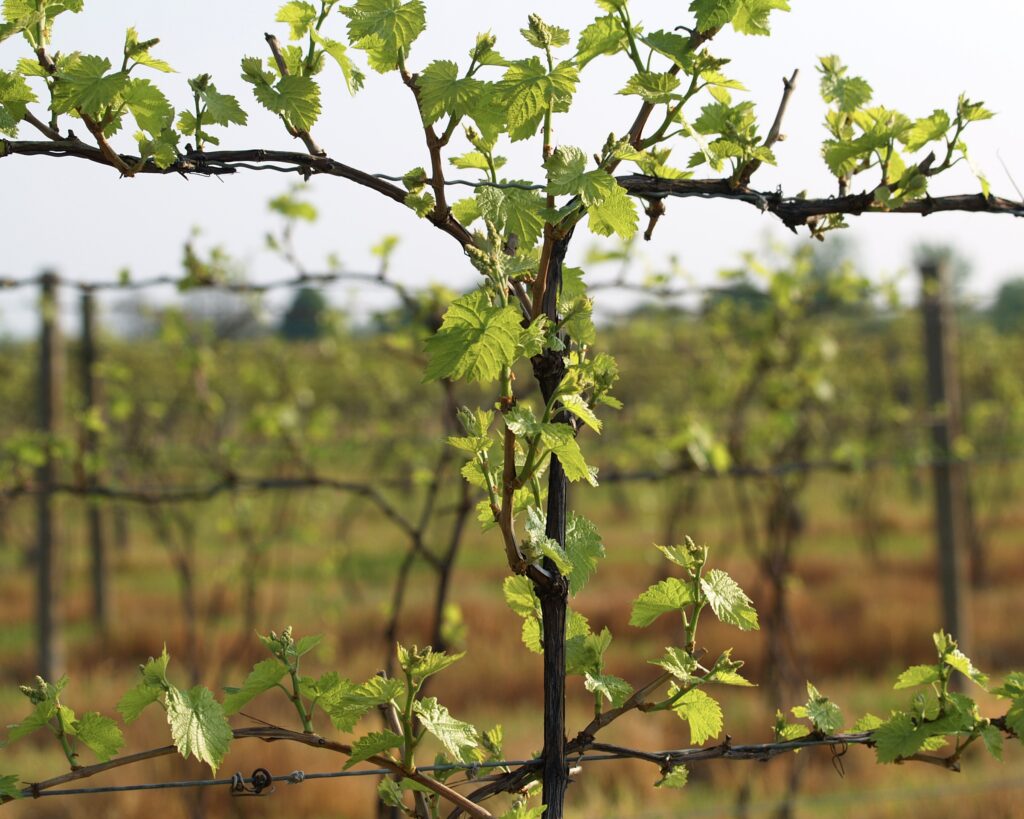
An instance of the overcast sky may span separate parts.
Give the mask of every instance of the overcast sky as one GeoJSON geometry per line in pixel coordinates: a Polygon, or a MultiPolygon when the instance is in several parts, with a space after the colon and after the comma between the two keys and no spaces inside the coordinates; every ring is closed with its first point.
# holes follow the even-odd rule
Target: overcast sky
{"type": "MultiPolygon", "coordinates": [[[[800,68],[800,81],[785,121],[786,140],[777,146],[778,168],[763,167],[753,181],[761,189],[829,196],[836,189],[819,154],[825,107],[817,93],[816,57],[835,52],[875,88],[875,101],[917,117],[954,104],[961,90],[984,102],[999,115],[968,130],[968,145],[998,194],[1017,197],[998,156],[1024,187],[1024,98],[1013,58],[1024,42],[1024,3],[1001,0],[792,0],[793,12],[775,15],[772,38],[743,37],[727,29],[713,41],[713,53],[733,59],[726,72],[746,84],[767,130],[779,100],[782,77],[800,68]]],[[[0,160],[0,275],[29,276],[48,266],[82,280],[110,277],[124,267],[138,275],[180,272],[181,245],[193,225],[202,226],[204,243],[221,244],[246,261],[254,280],[282,274],[281,264],[262,250],[264,233],[273,223],[265,201],[286,188],[288,180],[280,174],[245,172],[223,179],[146,176],[123,181],[110,169],[71,159],[13,157],[0,160]]],[[[242,55],[265,55],[264,31],[285,32],[273,19],[279,3],[262,0],[87,0],[84,13],[59,18],[54,48],[118,57],[126,25],[135,25],[143,37],[161,37],[155,54],[169,61],[180,73],[153,76],[178,108],[190,104],[186,77],[211,72],[220,91],[236,94],[250,115],[249,127],[227,130],[223,147],[302,149],[253,98],[238,69],[242,55]]],[[[399,233],[403,240],[394,262],[395,275],[411,282],[439,281],[466,287],[472,275],[456,243],[392,202],[344,180],[325,178],[312,180],[308,190],[323,219],[300,235],[305,260],[314,269],[334,250],[353,269],[371,269],[370,245],[383,233],[399,233]]],[[[918,242],[953,243],[973,264],[970,291],[987,296],[1008,276],[1024,272],[1020,249],[1024,222],[1005,216],[939,214],[928,217],[871,215],[853,219],[848,237],[857,243],[865,270],[880,274],[907,267],[918,242]]],[[[370,74],[365,90],[351,99],[333,64],[323,76],[325,113],[313,133],[332,157],[372,172],[397,173],[428,163],[411,98],[395,74],[370,74]]],[[[698,282],[709,282],[719,269],[735,264],[739,252],[793,236],[774,219],[741,202],[669,201],[668,214],[643,252],[653,267],[674,254],[698,282]]],[[[453,0],[427,0],[428,29],[413,47],[409,66],[416,69],[439,57],[463,61],[477,31],[492,29],[506,57],[529,53],[517,32],[531,11],[577,32],[597,10],[590,0],[530,3],[453,0]]],[[[587,67],[571,112],[556,119],[556,141],[595,152],[609,132],[624,133],[636,110],[636,97],[613,96],[631,72],[627,59],[601,58],[587,67]]],[[[633,16],[651,30],[692,23],[685,1],[632,0],[633,16]]],[[[510,149],[509,175],[536,178],[537,140],[510,149]]],[[[976,192],[979,185],[966,167],[959,166],[933,184],[933,194],[976,192]]],[[[23,299],[0,294],[0,327],[11,331],[27,320],[23,299]]],[[[9,68],[27,51],[18,37],[0,44],[0,67],[9,68]]],[[[344,40],[344,19],[339,13],[328,26],[327,34],[344,40]]],[[[693,146],[680,143],[673,158],[683,166],[693,146]]],[[[135,150],[130,127],[117,141],[125,151],[135,150]]],[[[580,256],[590,241],[581,237],[574,251],[580,256]]]]}

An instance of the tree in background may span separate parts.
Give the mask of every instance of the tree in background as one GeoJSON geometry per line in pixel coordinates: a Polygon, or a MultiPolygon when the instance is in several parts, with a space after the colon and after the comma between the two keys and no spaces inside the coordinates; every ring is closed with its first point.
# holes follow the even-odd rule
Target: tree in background
{"type": "Polygon", "coordinates": [[[1011,333],[1024,328],[1024,276],[1004,282],[1000,287],[995,300],[989,312],[992,321],[998,330],[1003,333],[1011,333]]]}
{"type": "Polygon", "coordinates": [[[297,291],[291,304],[282,319],[279,330],[282,337],[291,341],[317,339],[323,335],[325,328],[325,317],[327,302],[321,291],[313,288],[303,287],[297,291]]]}

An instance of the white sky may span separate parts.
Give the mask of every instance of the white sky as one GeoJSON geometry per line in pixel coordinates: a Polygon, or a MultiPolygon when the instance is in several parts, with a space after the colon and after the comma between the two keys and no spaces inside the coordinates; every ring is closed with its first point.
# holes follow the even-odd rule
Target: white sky
{"type": "MultiPolygon", "coordinates": [[[[801,75],[776,152],[780,166],[762,168],[753,181],[760,189],[828,196],[835,188],[819,153],[825,107],[817,94],[817,56],[834,52],[874,86],[875,101],[921,117],[937,107],[952,108],[961,90],[998,112],[996,119],[973,125],[966,136],[977,163],[988,173],[995,193],[1016,198],[996,152],[1024,187],[1024,103],[1013,56],[1024,43],[1024,3],[1001,0],[793,0],[791,14],[775,13],[773,38],[742,37],[727,29],[714,40],[712,53],[734,59],[725,71],[747,85],[767,131],[781,92],[781,78],[799,67],[801,75]]],[[[281,264],[262,251],[263,234],[273,223],[265,202],[289,184],[285,175],[244,171],[223,180],[149,176],[121,181],[112,170],[72,159],[10,157],[0,161],[0,275],[29,276],[48,266],[81,280],[110,277],[126,266],[136,275],[180,271],[181,245],[192,225],[202,225],[205,243],[221,244],[247,262],[254,279],[282,274],[281,264]]],[[[155,54],[169,61],[180,73],[153,76],[178,108],[190,104],[186,77],[210,71],[220,91],[235,94],[251,117],[249,127],[224,131],[223,147],[302,149],[254,99],[237,69],[242,55],[266,55],[263,31],[285,32],[274,20],[277,0],[87,0],[85,13],[59,18],[54,47],[118,57],[127,25],[135,25],[143,38],[162,37],[155,54]]],[[[313,269],[333,250],[353,269],[372,269],[368,247],[383,233],[399,233],[403,239],[394,261],[395,275],[411,282],[441,281],[460,288],[473,277],[456,243],[396,204],[342,179],[320,178],[309,185],[322,220],[299,236],[304,257],[313,269]]],[[[953,243],[973,264],[970,291],[987,296],[1008,276],[1024,272],[1019,252],[1023,222],[1007,216],[941,214],[928,217],[871,215],[854,219],[847,236],[858,244],[865,270],[880,274],[908,266],[914,245],[923,241],[953,243]]],[[[325,114],[313,133],[332,157],[372,172],[399,173],[428,162],[410,96],[396,75],[369,74],[367,88],[350,99],[333,64],[323,76],[325,114]]],[[[654,266],[674,254],[699,283],[711,281],[717,270],[735,263],[739,252],[792,235],[774,219],[741,202],[668,201],[669,211],[644,252],[654,266]]],[[[590,0],[537,3],[428,0],[428,29],[414,46],[409,65],[415,70],[440,57],[462,61],[478,30],[492,29],[506,57],[529,53],[517,32],[531,10],[577,32],[597,10],[590,0]]],[[[638,100],[614,95],[631,72],[627,59],[599,58],[586,69],[572,112],[556,119],[556,141],[595,152],[611,130],[621,134],[632,120],[638,100]]],[[[632,0],[633,17],[652,29],[693,23],[685,1],[632,0]]],[[[504,151],[513,159],[505,173],[537,179],[538,140],[504,151]]],[[[28,322],[24,297],[0,296],[0,336],[28,322]]],[[[933,185],[933,194],[976,192],[979,186],[967,167],[959,166],[933,185]]],[[[0,67],[11,68],[27,48],[19,37],[0,44],[0,67]]],[[[338,13],[326,32],[343,40],[345,19],[338,13]]],[[[683,166],[693,145],[679,144],[673,160],[683,166]]],[[[135,150],[130,128],[116,140],[126,151],[135,150]]],[[[590,242],[579,233],[574,253],[580,256],[590,242]]],[[[454,140],[452,154],[464,149],[454,140]]]]}

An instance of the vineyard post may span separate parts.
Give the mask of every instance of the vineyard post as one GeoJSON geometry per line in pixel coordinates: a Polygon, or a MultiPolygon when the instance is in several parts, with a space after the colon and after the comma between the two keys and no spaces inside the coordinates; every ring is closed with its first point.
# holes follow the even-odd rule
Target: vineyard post
{"type": "MultiPolygon", "coordinates": [[[[82,437],[83,476],[87,487],[94,488],[98,481],[97,466],[94,461],[96,454],[98,439],[93,414],[98,409],[99,397],[96,370],[98,359],[95,322],[95,298],[92,288],[84,288],[81,294],[81,345],[79,361],[83,396],[83,408],[85,415],[82,437]]],[[[109,616],[106,555],[101,509],[95,500],[89,500],[86,509],[88,538],[91,563],[92,612],[95,626],[103,637],[107,636],[109,629],[109,616]]]]}
{"type": "Polygon", "coordinates": [[[37,576],[37,637],[39,673],[46,679],[56,679],[63,670],[63,648],[61,638],[59,603],[60,576],[58,568],[59,528],[53,510],[53,497],[49,489],[55,483],[56,469],[53,448],[60,424],[61,391],[60,387],[61,359],[61,336],[59,326],[58,279],[54,272],[46,272],[41,279],[39,359],[38,366],[38,423],[46,452],[36,475],[41,491],[37,499],[37,549],[35,557],[37,576]]]}
{"type": "Polygon", "coordinates": [[[963,466],[956,461],[954,445],[962,433],[961,412],[954,319],[949,290],[949,266],[946,260],[936,256],[921,260],[919,265],[922,281],[921,304],[927,372],[927,407],[933,453],[932,464],[935,526],[937,539],[943,626],[949,633],[956,634],[965,652],[970,652],[970,632],[967,620],[963,566],[963,556],[966,545],[966,488],[963,466]]]}

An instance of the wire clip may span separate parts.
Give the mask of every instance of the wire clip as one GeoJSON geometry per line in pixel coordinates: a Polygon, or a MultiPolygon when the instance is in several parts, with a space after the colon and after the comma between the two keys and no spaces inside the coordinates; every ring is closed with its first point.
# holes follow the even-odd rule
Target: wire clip
{"type": "Polygon", "coordinates": [[[231,778],[231,794],[236,797],[249,796],[268,796],[275,792],[276,788],[273,784],[273,777],[266,768],[256,768],[248,780],[250,784],[246,785],[246,780],[240,772],[236,772],[231,778]]]}

